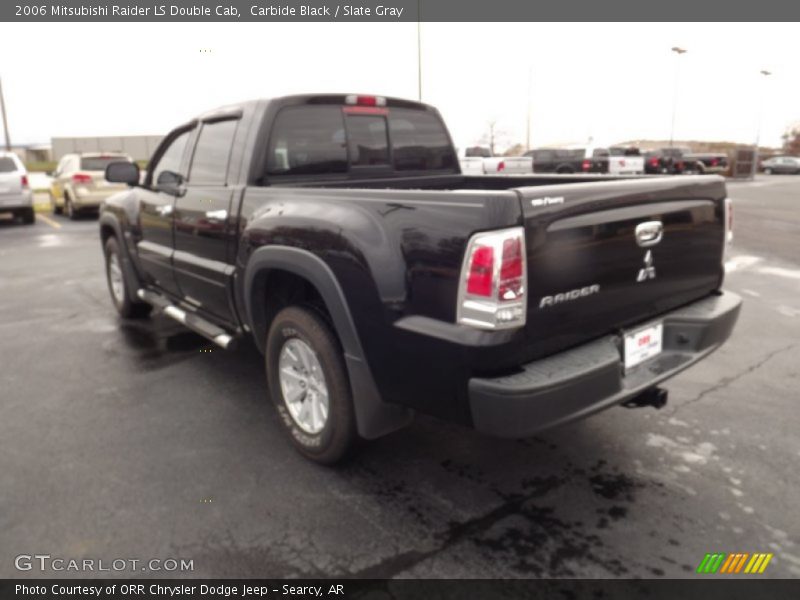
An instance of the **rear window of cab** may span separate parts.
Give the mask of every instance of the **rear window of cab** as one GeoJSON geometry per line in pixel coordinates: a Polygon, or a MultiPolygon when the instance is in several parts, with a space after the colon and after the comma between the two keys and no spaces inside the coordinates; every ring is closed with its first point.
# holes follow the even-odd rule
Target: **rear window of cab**
{"type": "Polygon", "coordinates": [[[341,106],[331,105],[286,107],[279,112],[273,125],[269,142],[266,172],[267,176],[289,176],[343,174],[356,170],[362,174],[370,169],[382,171],[427,171],[456,170],[457,160],[444,127],[435,114],[422,110],[403,108],[392,108],[375,112],[345,112],[341,106]]]}

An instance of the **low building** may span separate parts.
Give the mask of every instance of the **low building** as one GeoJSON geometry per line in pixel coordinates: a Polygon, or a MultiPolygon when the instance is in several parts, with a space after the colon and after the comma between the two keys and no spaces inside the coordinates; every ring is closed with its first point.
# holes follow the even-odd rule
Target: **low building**
{"type": "Polygon", "coordinates": [[[52,160],[52,153],[50,145],[44,144],[26,144],[28,145],[12,146],[11,151],[17,155],[22,162],[26,164],[33,163],[45,163],[52,160]]]}
{"type": "Polygon", "coordinates": [[[141,161],[148,160],[160,142],[163,136],[157,135],[145,135],[141,136],[110,136],[88,137],[62,137],[52,138],[52,150],[53,160],[58,161],[66,154],[88,152],[121,152],[130,155],[134,160],[141,161]]]}

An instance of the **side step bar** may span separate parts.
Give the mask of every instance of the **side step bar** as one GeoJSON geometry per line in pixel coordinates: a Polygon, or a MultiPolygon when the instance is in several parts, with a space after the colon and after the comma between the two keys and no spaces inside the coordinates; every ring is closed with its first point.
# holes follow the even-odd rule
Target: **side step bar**
{"type": "Polygon", "coordinates": [[[136,294],[141,300],[163,311],[163,313],[200,335],[207,338],[223,349],[233,349],[236,339],[223,329],[195,314],[186,311],[176,306],[163,296],[145,289],[139,289],[136,294]]]}

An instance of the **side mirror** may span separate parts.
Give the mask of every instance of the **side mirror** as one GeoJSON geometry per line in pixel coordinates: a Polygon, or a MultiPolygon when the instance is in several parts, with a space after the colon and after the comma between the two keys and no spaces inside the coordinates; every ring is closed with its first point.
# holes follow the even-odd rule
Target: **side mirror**
{"type": "Polygon", "coordinates": [[[113,162],[107,165],[105,172],[105,179],[110,182],[115,183],[124,183],[131,186],[135,186],[139,184],[139,169],[137,164],[130,162],[113,162]]]}
{"type": "Polygon", "coordinates": [[[184,180],[183,176],[173,171],[166,170],[159,173],[156,183],[156,188],[169,194],[178,195],[180,191],[179,187],[183,184],[184,180]]]}

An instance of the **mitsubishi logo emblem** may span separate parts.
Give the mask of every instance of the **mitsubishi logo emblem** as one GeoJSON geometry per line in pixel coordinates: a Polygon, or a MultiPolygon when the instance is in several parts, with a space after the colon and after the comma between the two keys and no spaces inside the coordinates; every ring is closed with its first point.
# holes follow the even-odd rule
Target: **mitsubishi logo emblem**
{"type": "Polygon", "coordinates": [[[644,267],[639,270],[636,281],[641,282],[656,278],[656,270],[653,262],[652,251],[648,250],[643,259],[644,267]]]}

